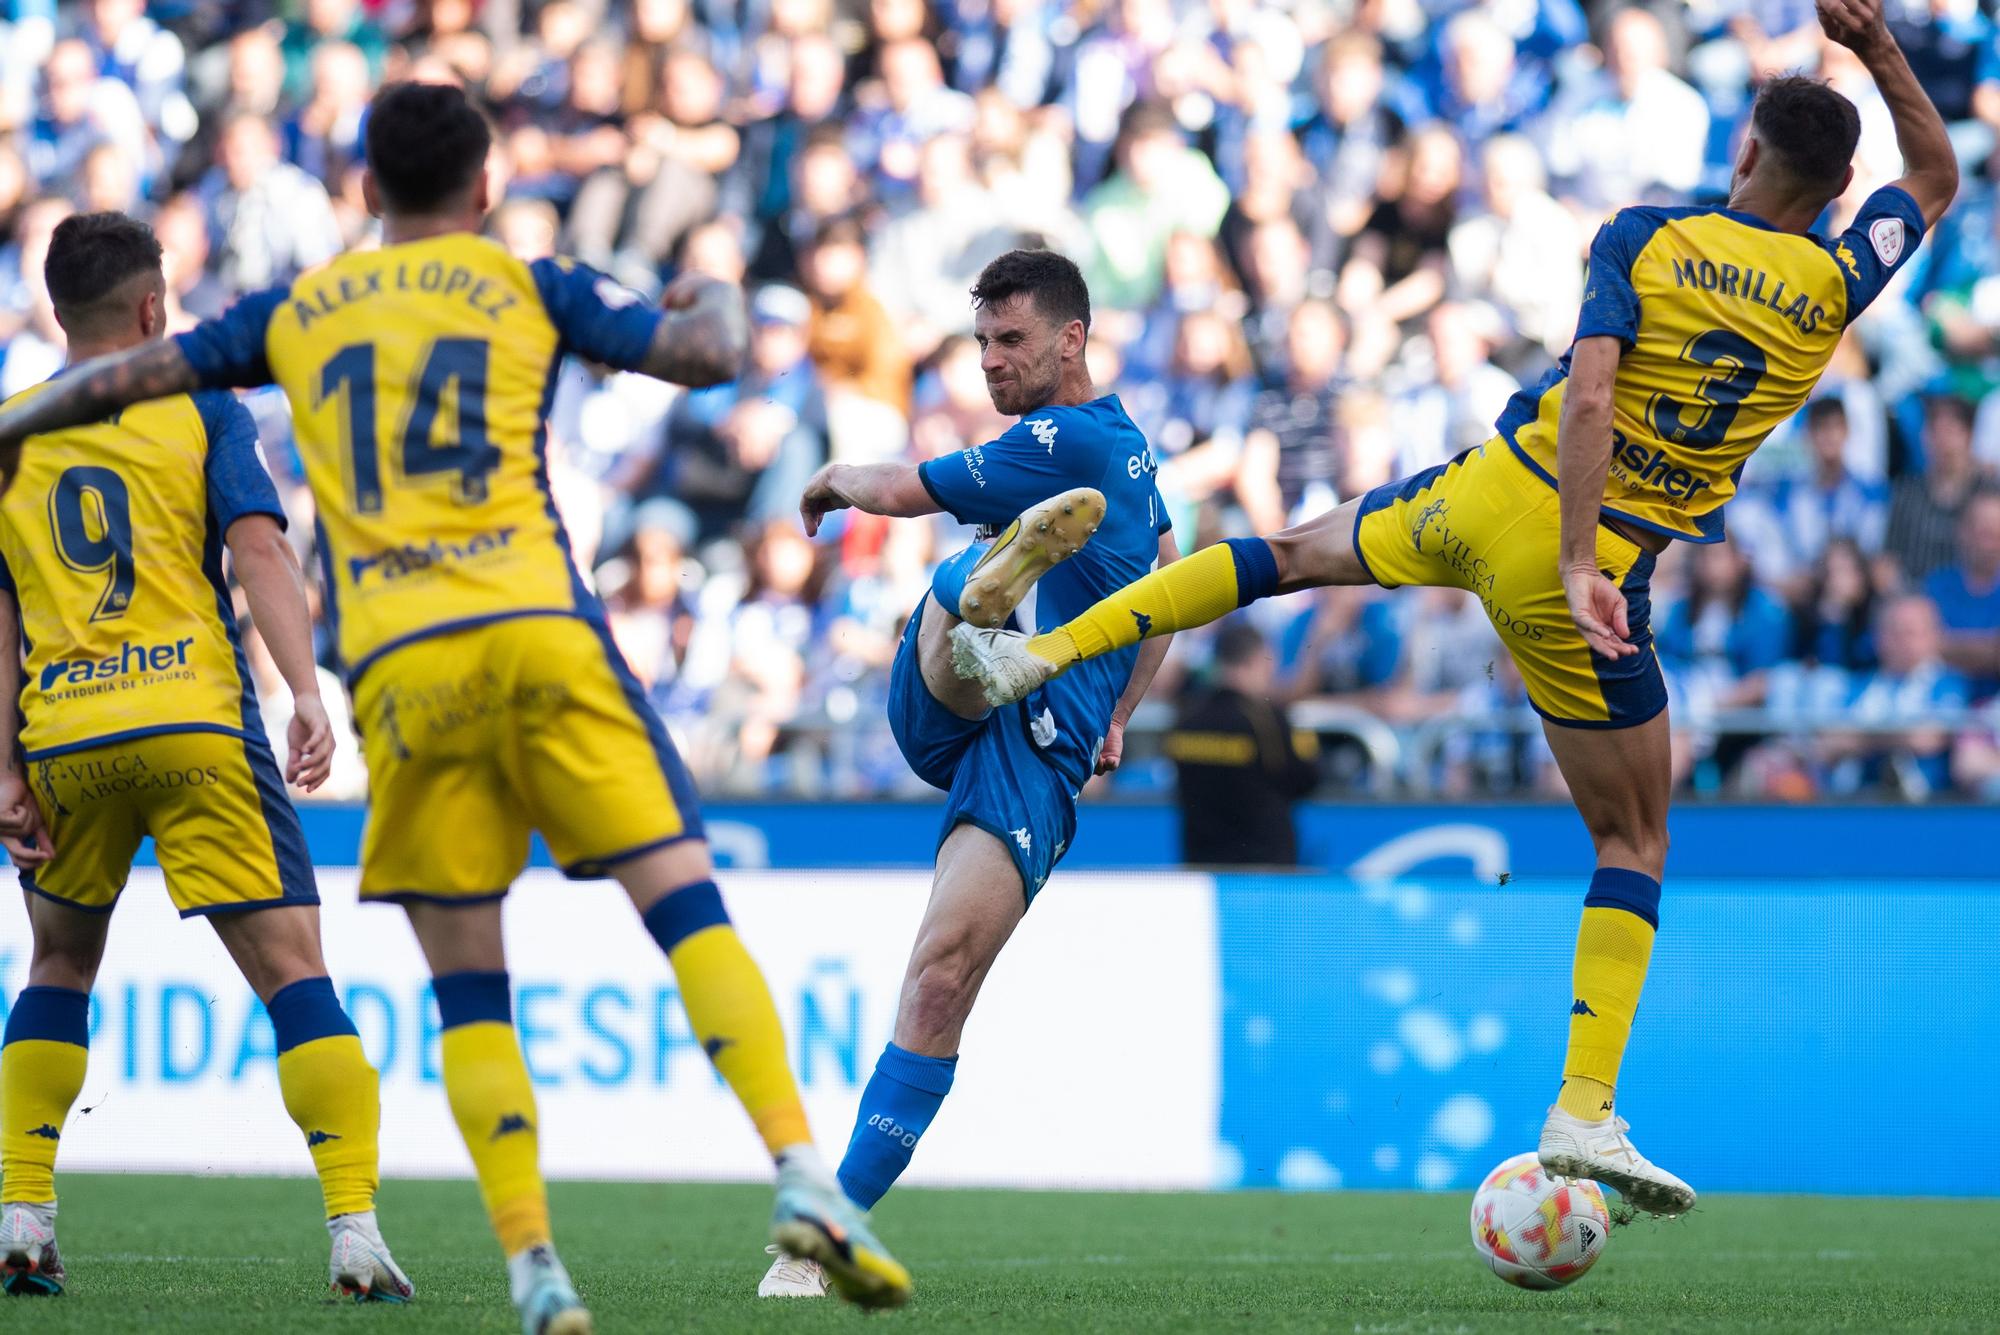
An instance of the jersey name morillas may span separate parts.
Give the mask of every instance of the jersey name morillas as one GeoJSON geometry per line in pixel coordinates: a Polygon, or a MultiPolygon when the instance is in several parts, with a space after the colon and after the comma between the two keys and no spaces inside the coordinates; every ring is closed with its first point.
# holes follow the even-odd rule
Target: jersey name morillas
{"type": "MultiPolygon", "coordinates": [[[[1608,219],[1593,241],[1577,339],[1614,336],[1623,346],[1613,391],[1610,458],[1602,513],[1639,527],[1697,542],[1719,542],[1724,534],[1722,508],[1733,495],[1745,461],[1772,431],[1804,406],[1847,329],[1913,252],[1924,231],[1922,215],[1906,191],[1890,186],[1870,195],[1851,227],[1833,240],[1778,231],[1754,216],[1720,208],[1630,208],[1608,219]]],[[[1556,485],[1559,425],[1570,369],[1569,354],[1537,385],[1514,396],[1495,427],[1532,472],[1556,485]]]]}

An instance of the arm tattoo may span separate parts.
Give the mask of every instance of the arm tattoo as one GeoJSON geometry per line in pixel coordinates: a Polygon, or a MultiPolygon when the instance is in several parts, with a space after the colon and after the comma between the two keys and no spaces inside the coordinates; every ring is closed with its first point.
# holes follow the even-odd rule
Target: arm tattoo
{"type": "Polygon", "coordinates": [[[96,422],[127,406],[150,399],[190,392],[200,387],[197,377],[176,343],[162,339],[90,361],[55,382],[49,389],[0,412],[0,445],[14,446],[30,435],[96,422]]]}
{"type": "Polygon", "coordinates": [[[649,376],[697,388],[733,380],[738,376],[748,345],[748,326],[740,291],[732,285],[717,283],[687,308],[667,312],[657,328],[642,369],[649,376]]]}

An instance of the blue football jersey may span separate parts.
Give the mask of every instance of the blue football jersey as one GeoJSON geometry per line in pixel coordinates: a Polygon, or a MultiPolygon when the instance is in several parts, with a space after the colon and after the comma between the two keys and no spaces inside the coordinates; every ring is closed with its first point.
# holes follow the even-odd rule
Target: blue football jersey
{"type": "MultiPolygon", "coordinates": [[[[1095,536],[1071,558],[1039,580],[1032,610],[1036,632],[1053,629],[1149,572],[1157,562],[1160,537],[1172,527],[1156,485],[1157,463],[1145,438],[1113,394],[1077,406],[1051,406],[1030,413],[993,442],[927,461],[918,472],[939,507],[965,524],[1003,527],[1030,507],[1070,489],[1087,486],[1104,493],[1106,515],[1095,536]]],[[[1041,753],[1078,789],[1089,776],[1116,702],[1128,683],[1138,653],[1137,646],[1077,664],[1027,700],[1027,722],[1041,753]]]]}

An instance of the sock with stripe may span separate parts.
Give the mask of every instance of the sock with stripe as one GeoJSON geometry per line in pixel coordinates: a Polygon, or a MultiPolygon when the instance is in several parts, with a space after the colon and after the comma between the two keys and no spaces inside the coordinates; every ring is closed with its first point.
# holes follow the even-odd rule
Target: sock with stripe
{"type": "Polygon", "coordinates": [[[651,906],[642,917],[648,930],[669,958],[693,1032],[715,1067],[743,1105],[774,1160],[790,1148],[811,1142],[810,1128],[787,1060],[783,1029],[765,979],[735,933],[714,881],[702,881],[673,891],[651,906]]]}
{"type": "Polygon", "coordinates": [[[50,1204],[55,1201],[54,1170],[62,1129],[84,1082],[88,1051],[88,993],[71,989],[29,985],[16,997],[0,1041],[0,1202],[50,1204]]]}
{"type": "Polygon", "coordinates": [[[285,1108],[304,1135],[321,1183],[327,1217],[372,1211],[379,1182],[379,1078],[363,1051],[355,1026],[338,1001],[329,977],[301,979],[279,990],[267,1005],[276,1038],[278,1076],[285,1108]]]}
{"type": "Polygon", "coordinates": [[[485,1207],[505,1256],[552,1242],[546,1187],[540,1171],[537,1113],[531,1082],[511,1018],[509,978],[505,971],[469,971],[438,976],[432,981],[441,1019],[443,1080],[451,1110],[472,1159],[485,1207]]]}
{"type": "Polygon", "coordinates": [[[1204,625],[1277,591],[1278,571],[1270,546],[1262,538],[1229,539],[1155,571],[1104,599],[1060,627],[1029,639],[1027,649],[1041,658],[1064,666],[1131,646],[1138,641],[1204,625]]]}
{"type": "Polygon", "coordinates": [[[837,1173],[840,1184],[847,1197],[864,1210],[872,1208],[910,1164],[916,1145],[931,1124],[953,1082],[958,1057],[939,1058],[913,1053],[892,1043],[888,1044],[863,1092],[851,1140],[837,1173]]]}
{"type": "Polygon", "coordinates": [[[1586,898],[1576,944],[1569,1037],[1558,1107],[1583,1120],[1600,1121],[1612,1116],[1618,1074],[1649,965],[1658,919],[1661,884],[1648,875],[1624,868],[1604,867],[1597,869],[1586,898]]]}

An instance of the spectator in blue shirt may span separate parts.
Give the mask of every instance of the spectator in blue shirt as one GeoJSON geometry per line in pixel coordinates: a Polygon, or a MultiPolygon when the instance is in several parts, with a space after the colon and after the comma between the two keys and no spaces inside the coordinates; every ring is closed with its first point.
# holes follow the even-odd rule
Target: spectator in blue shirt
{"type": "Polygon", "coordinates": [[[1963,710],[1970,699],[1966,681],[1943,662],[1943,630],[1934,604],[1923,595],[1904,595],[1885,604],[1876,622],[1881,667],[1862,682],[1847,711],[1859,723],[1909,725],[1892,731],[1834,735],[1823,739],[1822,754],[1836,765],[1832,787],[1836,792],[1851,792],[1888,781],[1907,796],[1922,797],[1948,786],[1951,732],[1928,721],[1939,713],[1963,710]]]}
{"type": "Polygon", "coordinates": [[[1976,696],[1991,695],[2000,681],[2000,607],[2000,494],[1985,492],[1973,497],[1960,520],[1958,561],[1933,571],[1924,582],[1924,593],[1935,603],[1945,634],[1944,658],[1954,666],[1975,676],[1973,684],[1976,696]]]}
{"type": "Polygon", "coordinates": [[[1688,596],[1670,606],[1659,625],[1656,642],[1658,654],[1685,676],[1705,682],[1709,704],[1718,709],[1748,708],[1762,702],[1765,673],[1784,658],[1790,635],[1790,621],[1782,605],[1753,581],[1746,557],[1733,545],[1720,543],[1694,547],[1688,596]]]}
{"type": "Polygon", "coordinates": [[[1806,430],[1811,472],[1803,477],[1783,477],[1773,486],[1747,494],[1732,520],[1764,540],[1756,544],[1755,561],[1758,575],[1767,584],[1796,593],[1802,590],[1830,541],[1847,538],[1869,552],[1881,548],[1887,529],[1888,495],[1885,485],[1856,478],[1846,466],[1850,422],[1843,401],[1830,396],[1814,400],[1806,410],[1806,430]]]}

